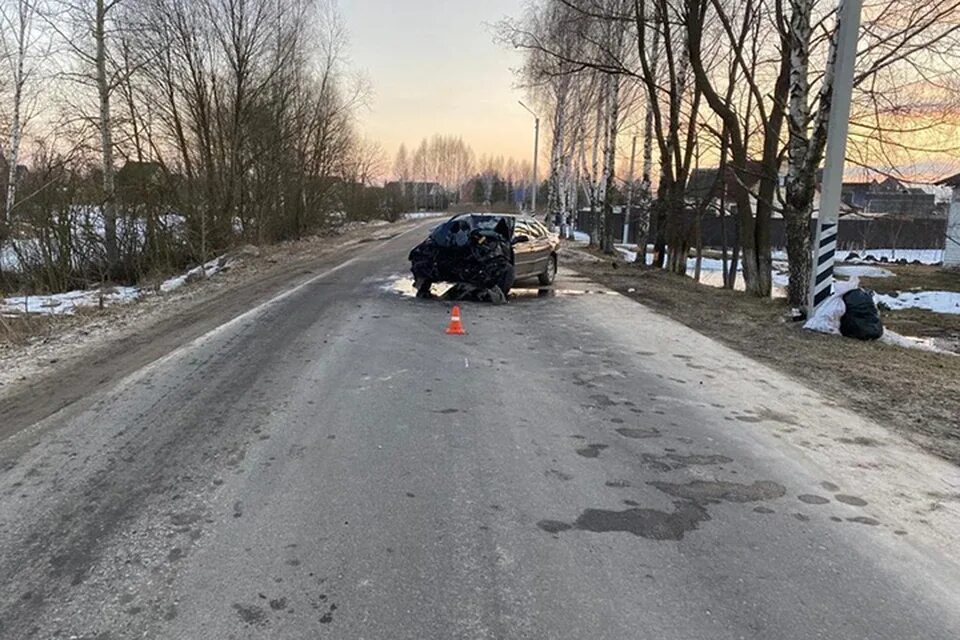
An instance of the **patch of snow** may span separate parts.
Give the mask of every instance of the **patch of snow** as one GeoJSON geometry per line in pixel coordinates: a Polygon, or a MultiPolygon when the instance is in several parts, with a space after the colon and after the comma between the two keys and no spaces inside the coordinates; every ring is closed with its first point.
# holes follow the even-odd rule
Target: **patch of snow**
{"type": "Polygon", "coordinates": [[[621,255],[626,261],[631,263],[636,261],[638,255],[636,251],[632,251],[625,246],[621,245],[616,245],[615,248],[621,255]]]}
{"type": "MultiPolygon", "coordinates": [[[[0,314],[8,315],[25,313],[43,315],[72,315],[81,307],[93,308],[117,304],[126,304],[138,300],[150,294],[150,289],[146,287],[107,287],[100,289],[75,290],[63,293],[42,295],[13,296],[0,299],[0,314]]],[[[165,281],[159,285],[159,291],[165,293],[175,290],[188,283],[212,276],[231,266],[232,262],[227,256],[222,256],[165,281]]]]}
{"type": "Polygon", "coordinates": [[[875,296],[876,300],[892,310],[916,308],[928,310],[936,313],[951,314],[960,314],[960,292],[940,291],[908,291],[895,294],[879,294],[875,296]]]}
{"type": "Polygon", "coordinates": [[[940,348],[935,343],[935,338],[923,338],[901,335],[886,328],[879,341],[888,344],[901,347],[954,356],[960,355],[952,351],[940,348]]]}
{"type": "Polygon", "coordinates": [[[894,273],[881,267],[871,266],[863,266],[839,265],[834,268],[835,275],[847,277],[856,277],[879,278],[894,277],[894,273]]]}
{"type": "Polygon", "coordinates": [[[590,243],[590,235],[582,231],[574,230],[573,233],[573,237],[574,241],[579,242],[585,242],[590,243]]]}
{"type": "Polygon", "coordinates": [[[19,269],[20,265],[19,259],[13,247],[5,245],[0,246],[0,270],[9,271],[14,271],[19,269]]]}
{"type": "Polygon", "coordinates": [[[132,302],[140,298],[141,294],[141,289],[137,287],[113,287],[109,288],[88,290],[78,290],[57,294],[30,296],[16,296],[3,298],[0,304],[0,313],[4,314],[25,313],[45,315],[72,315],[81,307],[97,307],[101,305],[101,299],[104,306],[114,304],[124,304],[132,302]]]}
{"type": "Polygon", "coordinates": [[[420,212],[411,212],[402,214],[402,219],[419,219],[437,217],[443,217],[451,215],[449,212],[437,211],[439,212],[427,211],[420,212]]]}

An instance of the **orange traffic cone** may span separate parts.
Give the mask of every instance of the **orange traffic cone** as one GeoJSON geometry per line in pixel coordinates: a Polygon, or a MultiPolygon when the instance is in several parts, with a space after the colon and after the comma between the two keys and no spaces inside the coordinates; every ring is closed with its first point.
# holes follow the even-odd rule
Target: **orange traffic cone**
{"type": "Polygon", "coordinates": [[[460,306],[455,305],[452,310],[450,322],[446,330],[446,333],[452,335],[465,335],[466,333],[461,322],[460,306]]]}

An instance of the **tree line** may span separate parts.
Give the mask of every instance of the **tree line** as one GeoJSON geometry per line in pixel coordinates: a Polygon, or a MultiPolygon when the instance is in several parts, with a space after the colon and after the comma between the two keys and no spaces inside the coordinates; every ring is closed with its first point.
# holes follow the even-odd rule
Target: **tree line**
{"type": "MultiPolygon", "coordinates": [[[[613,251],[612,193],[619,182],[642,211],[640,236],[654,246],[653,266],[684,273],[687,254],[695,239],[698,217],[708,213],[730,217],[731,243],[723,248],[726,286],[732,287],[740,264],[747,291],[760,297],[771,294],[770,219],[779,215],[785,219],[790,267],[789,302],[803,306],[811,265],[810,221],[815,207],[833,89],[839,9],[837,0],[538,0],[521,17],[498,24],[499,38],[525,54],[519,78],[549,117],[549,210],[574,212],[579,191],[585,193],[592,212],[592,239],[607,251],[613,251]],[[638,175],[624,175],[620,139],[632,133],[642,139],[638,175]],[[688,187],[693,170],[705,164],[716,168],[705,196],[691,197],[688,187]]],[[[907,157],[956,149],[947,141],[956,140],[957,75],[960,59],[960,0],[895,0],[865,5],[860,33],[848,154],[850,161],[892,171],[907,157]]]]}
{"type": "Polygon", "coordinates": [[[98,281],[134,281],[146,275],[207,259],[239,241],[265,242],[296,238],[341,218],[357,184],[368,184],[382,172],[380,148],[357,135],[356,114],[370,93],[363,79],[351,73],[346,64],[346,34],[334,0],[0,0],[2,27],[0,122],[3,128],[3,213],[0,222],[1,286],[56,290],[98,281]]]}
{"type": "Polygon", "coordinates": [[[402,196],[397,208],[416,209],[435,203],[423,191],[424,185],[437,184],[443,192],[446,204],[470,203],[508,205],[518,207],[528,206],[533,180],[531,163],[526,160],[518,161],[511,157],[484,155],[477,157],[474,151],[460,136],[438,134],[424,139],[411,152],[404,143],[398,149],[392,168],[396,189],[401,189],[402,196]]]}

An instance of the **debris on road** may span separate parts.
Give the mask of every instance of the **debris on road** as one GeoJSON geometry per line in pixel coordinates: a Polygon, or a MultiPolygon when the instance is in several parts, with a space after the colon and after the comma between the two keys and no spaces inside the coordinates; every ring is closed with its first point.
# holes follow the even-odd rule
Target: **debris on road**
{"type": "Polygon", "coordinates": [[[481,287],[471,284],[463,282],[458,282],[452,286],[440,296],[442,300],[449,301],[462,301],[485,302],[497,305],[503,304],[507,302],[507,298],[498,286],[488,287],[481,287]]]}

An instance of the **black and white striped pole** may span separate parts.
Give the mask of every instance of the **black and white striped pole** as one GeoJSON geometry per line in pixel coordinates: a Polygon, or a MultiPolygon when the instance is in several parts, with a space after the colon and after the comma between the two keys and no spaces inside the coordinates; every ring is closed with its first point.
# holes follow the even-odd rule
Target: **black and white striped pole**
{"type": "Polygon", "coordinates": [[[807,317],[812,317],[816,310],[832,293],[833,271],[837,242],[837,233],[845,157],[856,54],[862,4],[862,0],[839,0],[837,11],[839,21],[835,53],[833,88],[830,108],[820,207],[817,223],[814,247],[814,257],[808,301],[807,317]]]}

